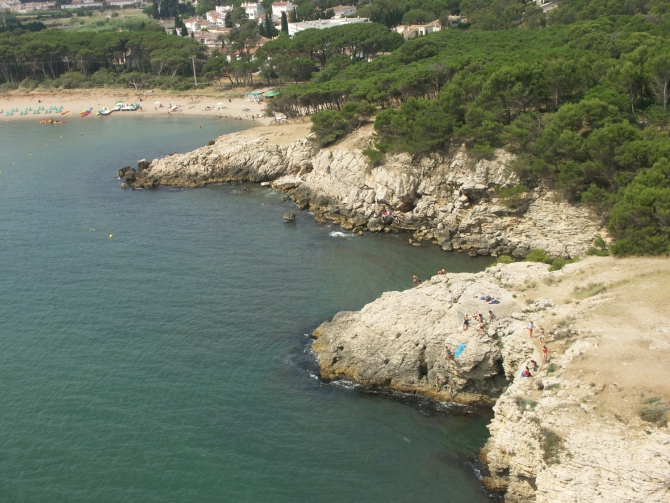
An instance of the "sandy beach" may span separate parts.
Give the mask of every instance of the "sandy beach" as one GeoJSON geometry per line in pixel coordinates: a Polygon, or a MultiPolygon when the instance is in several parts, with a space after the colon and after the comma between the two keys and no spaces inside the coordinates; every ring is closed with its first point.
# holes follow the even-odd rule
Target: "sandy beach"
{"type": "Polygon", "coordinates": [[[146,116],[197,116],[228,119],[254,120],[263,125],[269,125],[274,118],[262,117],[266,104],[249,101],[242,97],[219,97],[206,95],[175,93],[160,91],[137,91],[122,89],[93,90],[85,89],[69,91],[60,90],[51,92],[41,90],[29,93],[19,92],[0,94],[0,120],[6,121],[19,120],[38,120],[51,119],[69,121],[95,120],[99,119],[112,120],[121,117],[146,116]],[[133,112],[115,112],[109,116],[95,116],[96,111],[106,107],[111,110],[120,99],[125,103],[139,103],[143,108],[133,112]],[[70,110],[66,115],[44,113],[34,114],[32,110],[24,116],[18,113],[32,107],[33,111],[41,106],[48,110],[51,107],[63,107],[63,111],[70,110]],[[88,117],[80,117],[78,113],[92,107],[94,112],[88,117]],[[7,112],[13,109],[19,109],[12,115],[7,117],[7,112]]]}

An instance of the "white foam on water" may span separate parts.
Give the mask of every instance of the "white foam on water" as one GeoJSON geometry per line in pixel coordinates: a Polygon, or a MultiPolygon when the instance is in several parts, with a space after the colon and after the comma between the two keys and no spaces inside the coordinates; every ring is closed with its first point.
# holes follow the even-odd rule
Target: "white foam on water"
{"type": "Polygon", "coordinates": [[[332,237],[341,238],[346,238],[354,236],[354,234],[342,232],[340,231],[333,231],[328,234],[332,237]]]}

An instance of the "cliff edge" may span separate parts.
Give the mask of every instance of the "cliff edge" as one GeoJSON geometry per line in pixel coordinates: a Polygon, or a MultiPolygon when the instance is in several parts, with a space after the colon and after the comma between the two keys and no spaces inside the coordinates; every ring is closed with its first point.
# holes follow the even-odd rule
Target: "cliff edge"
{"type": "Polygon", "coordinates": [[[572,257],[582,255],[591,246],[596,235],[604,234],[600,217],[585,208],[569,204],[552,192],[544,189],[535,189],[511,198],[499,198],[498,188],[517,185],[517,178],[507,167],[513,156],[499,149],[492,159],[473,159],[462,146],[453,146],[448,156],[435,154],[417,160],[404,153],[387,157],[381,165],[372,168],[362,151],[372,143],[373,126],[365,126],[330,148],[316,149],[309,138],[309,123],[286,126],[263,127],[223,136],[194,151],[138,163],[139,170],[128,167],[118,171],[125,187],[155,187],[159,185],[194,187],[212,183],[237,182],[265,183],[290,194],[300,208],[314,211],[318,219],[331,221],[352,232],[411,232],[413,244],[433,243],[445,250],[459,250],[474,255],[510,255],[523,258],[534,248],[544,248],[551,257],[572,257]]]}
{"type": "Polygon", "coordinates": [[[350,379],[369,386],[379,386],[431,396],[439,400],[474,404],[493,404],[494,418],[489,426],[492,435],[480,455],[491,471],[483,480],[487,487],[504,493],[506,502],[670,502],[670,432],[666,423],[670,392],[668,358],[670,351],[670,316],[664,307],[669,292],[670,262],[665,259],[614,259],[592,257],[550,273],[546,265],[524,262],[494,266],[482,273],[438,275],[410,290],[386,293],[360,311],[340,313],[314,331],[316,353],[324,379],[350,379]],[[463,330],[463,316],[480,310],[486,319],[482,331],[474,320],[463,330]],[[480,299],[488,296],[500,302],[492,305],[480,299]],[[446,354],[461,347],[462,351],[456,358],[446,354]],[[532,320],[535,327],[531,338],[527,327],[532,320]],[[545,330],[544,343],[540,342],[540,326],[545,330]],[[531,377],[520,375],[528,367],[531,377]],[[543,362],[543,345],[549,350],[543,362]]]}

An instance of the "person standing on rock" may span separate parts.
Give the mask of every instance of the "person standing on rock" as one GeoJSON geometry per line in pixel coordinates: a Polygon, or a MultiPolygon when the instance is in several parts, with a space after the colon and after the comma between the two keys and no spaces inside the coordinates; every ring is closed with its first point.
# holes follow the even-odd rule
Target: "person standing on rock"
{"type": "Polygon", "coordinates": [[[492,311],[490,310],[488,311],[489,323],[492,323],[494,320],[494,315],[492,311]]]}
{"type": "Polygon", "coordinates": [[[455,397],[454,396],[454,392],[453,388],[451,384],[449,384],[447,388],[447,392],[448,392],[451,398],[455,397]]]}
{"type": "Polygon", "coordinates": [[[547,363],[548,361],[548,350],[546,346],[547,345],[543,345],[542,354],[542,363],[547,363]]]}
{"type": "Polygon", "coordinates": [[[534,326],[532,319],[529,323],[528,327],[529,333],[529,337],[532,338],[532,335],[534,327],[534,326]]]}
{"type": "Polygon", "coordinates": [[[545,331],[544,327],[540,326],[539,331],[539,339],[542,344],[544,344],[545,340],[545,331]]]}
{"type": "Polygon", "coordinates": [[[463,325],[463,329],[465,332],[468,328],[469,324],[469,319],[468,314],[465,314],[464,316],[463,325]]]}
{"type": "Polygon", "coordinates": [[[420,283],[418,278],[416,274],[413,274],[413,285],[416,286],[420,283]]]}

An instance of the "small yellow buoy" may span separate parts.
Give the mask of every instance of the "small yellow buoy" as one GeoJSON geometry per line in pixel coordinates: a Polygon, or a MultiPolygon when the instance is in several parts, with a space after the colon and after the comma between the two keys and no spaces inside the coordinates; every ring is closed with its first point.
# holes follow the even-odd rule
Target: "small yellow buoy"
{"type": "Polygon", "coordinates": [[[32,154],[29,155],[32,156],[32,154]]]}
{"type": "Polygon", "coordinates": [[[113,239],[113,235],[111,233],[109,236],[109,239],[113,239]]]}

